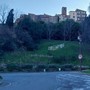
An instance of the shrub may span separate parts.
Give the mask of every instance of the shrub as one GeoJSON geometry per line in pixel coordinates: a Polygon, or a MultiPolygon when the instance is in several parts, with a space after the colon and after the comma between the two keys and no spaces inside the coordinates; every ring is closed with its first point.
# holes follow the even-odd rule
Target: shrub
{"type": "Polygon", "coordinates": [[[45,65],[37,65],[35,69],[35,71],[41,72],[45,70],[43,69],[46,69],[48,67],[45,65]]]}
{"type": "Polygon", "coordinates": [[[13,72],[14,71],[21,71],[20,65],[16,64],[7,64],[7,71],[13,72]]]}
{"type": "Polygon", "coordinates": [[[60,56],[62,57],[53,57],[52,62],[56,64],[63,64],[67,61],[66,60],[65,56],[60,56]]]}
{"type": "Polygon", "coordinates": [[[27,65],[29,64],[25,65],[22,65],[21,68],[22,71],[32,71],[33,69],[33,65],[27,65]]]}
{"type": "Polygon", "coordinates": [[[53,64],[50,65],[49,64],[46,70],[48,71],[52,71],[50,72],[54,71],[58,71],[58,66],[53,64]]]}
{"type": "Polygon", "coordinates": [[[0,66],[0,72],[5,72],[7,67],[8,66],[4,63],[1,63],[0,66]]]}
{"type": "Polygon", "coordinates": [[[62,71],[70,71],[74,70],[74,66],[70,64],[64,64],[66,65],[62,65],[61,68],[62,71]]]}

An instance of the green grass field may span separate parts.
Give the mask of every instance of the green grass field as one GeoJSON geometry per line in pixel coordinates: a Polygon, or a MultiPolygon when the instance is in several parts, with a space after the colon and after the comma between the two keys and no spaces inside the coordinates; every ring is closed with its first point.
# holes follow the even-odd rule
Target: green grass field
{"type": "Polygon", "coordinates": [[[90,70],[86,70],[82,72],[85,72],[83,73],[90,74],[90,70]]]}
{"type": "MultiPolygon", "coordinates": [[[[20,51],[9,53],[5,53],[3,57],[2,55],[2,59],[1,62],[8,63],[25,63],[23,64],[28,63],[32,64],[30,63],[35,63],[40,64],[40,63],[42,64],[53,63],[52,60],[54,58],[59,59],[63,61],[65,63],[79,64],[78,56],[79,52],[79,44],[80,43],[76,42],[71,41],[73,42],[67,41],[63,42],[63,41],[56,40],[52,40],[46,41],[48,40],[44,40],[40,42],[40,45],[39,45],[37,50],[33,51],[27,51],[29,52],[24,51],[20,51]],[[50,51],[52,50],[48,50],[48,47],[57,45],[61,44],[63,43],[66,45],[62,48],[59,48],[59,49],[52,51],[54,50],[50,51]],[[46,55],[51,56],[53,56],[53,58],[51,57],[46,57],[46,56],[46,55]],[[41,56],[39,55],[44,55],[45,57],[39,57],[41,56]],[[65,61],[62,59],[65,58],[65,61]]],[[[83,59],[83,65],[90,65],[90,52],[89,45],[84,45],[83,43],[82,47],[82,51],[83,57],[82,61],[83,59]]]]}

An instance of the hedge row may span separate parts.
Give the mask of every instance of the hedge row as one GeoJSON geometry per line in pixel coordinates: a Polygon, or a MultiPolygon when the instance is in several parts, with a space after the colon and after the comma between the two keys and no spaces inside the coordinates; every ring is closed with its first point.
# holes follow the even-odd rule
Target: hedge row
{"type": "MultiPolygon", "coordinates": [[[[0,72],[47,72],[60,71],[75,71],[79,70],[80,67],[78,66],[74,66],[70,64],[60,65],[55,64],[45,65],[38,65],[28,64],[24,65],[16,64],[5,64],[7,65],[0,66],[0,72]]],[[[82,70],[89,69],[89,67],[87,67],[83,66],[82,69],[82,70]]]]}

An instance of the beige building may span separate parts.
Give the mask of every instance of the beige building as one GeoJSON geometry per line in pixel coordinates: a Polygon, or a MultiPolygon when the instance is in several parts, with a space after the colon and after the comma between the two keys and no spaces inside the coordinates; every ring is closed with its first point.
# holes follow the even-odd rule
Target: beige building
{"type": "Polygon", "coordinates": [[[29,13],[28,15],[33,21],[37,21],[37,18],[35,14],[33,14],[29,13]]]}
{"type": "Polygon", "coordinates": [[[72,20],[77,21],[77,13],[74,11],[70,11],[69,14],[70,19],[74,19],[72,20]]]}
{"type": "Polygon", "coordinates": [[[30,18],[34,21],[42,21],[46,23],[57,23],[58,21],[58,17],[56,16],[47,15],[47,14],[40,15],[30,14],[31,13],[28,14],[30,18]]]}
{"type": "MultiPolygon", "coordinates": [[[[67,7],[62,7],[61,14],[57,14],[54,16],[49,15],[45,14],[41,15],[37,15],[30,13],[28,15],[24,15],[26,14],[20,16],[20,19],[21,19],[26,16],[29,16],[33,21],[37,22],[38,21],[42,21],[46,23],[57,23],[63,21],[65,21],[67,19],[72,19],[77,22],[82,22],[86,17],[87,16],[86,11],[78,9],[74,10],[76,11],[70,11],[68,16],[67,14],[67,7]]],[[[19,19],[17,19],[17,23],[18,21],[19,19]]]]}
{"type": "Polygon", "coordinates": [[[64,21],[67,19],[68,19],[68,15],[64,15],[60,14],[59,16],[58,14],[59,20],[59,22],[64,21]]]}
{"type": "Polygon", "coordinates": [[[62,7],[62,11],[61,9],[62,13],[60,14],[58,14],[59,20],[59,22],[64,21],[68,18],[67,11],[67,7],[62,7]]]}
{"type": "Polygon", "coordinates": [[[58,16],[56,15],[57,16],[52,16],[49,18],[49,22],[52,23],[57,23],[58,21],[58,16]]]}
{"type": "Polygon", "coordinates": [[[70,15],[70,19],[72,19],[77,22],[81,22],[84,21],[84,20],[86,17],[87,16],[86,11],[78,9],[74,10],[76,11],[70,11],[69,14],[70,15]]]}

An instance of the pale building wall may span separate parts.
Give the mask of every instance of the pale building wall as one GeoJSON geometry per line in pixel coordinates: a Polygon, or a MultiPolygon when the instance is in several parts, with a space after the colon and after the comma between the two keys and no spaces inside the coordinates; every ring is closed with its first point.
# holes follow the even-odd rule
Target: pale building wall
{"type": "Polygon", "coordinates": [[[61,15],[63,14],[59,15],[59,22],[64,21],[68,18],[67,17],[66,15],[61,15]]]}
{"type": "Polygon", "coordinates": [[[57,23],[58,21],[58,17],[56,16],[52,16],[49,18],[49,22],[53,23],[57,23]]]}
{"type": "Polygon", "coordinates": [[[69,11],[70,19],[74,19],[72,20],[77,21],[77,13],[74,11],[70,11],[70,13],[69,11]]]}

